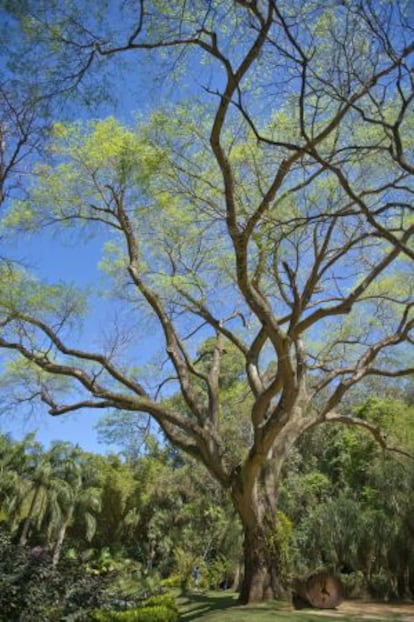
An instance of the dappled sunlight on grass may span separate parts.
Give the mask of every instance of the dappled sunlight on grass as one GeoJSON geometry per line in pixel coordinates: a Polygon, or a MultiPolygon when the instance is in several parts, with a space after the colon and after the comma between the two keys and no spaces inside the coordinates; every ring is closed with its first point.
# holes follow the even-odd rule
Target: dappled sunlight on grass
{"type": "MultiPolygon", "coordinates": [[[[204,620],[212,622],[251,622],[257,619],[260,622],[277,622],[277,620],[285,620],[291,622],[313,622],[319,618],[310,614],[307,618],[304,612],[293,612],[287,603],[274,601],[248,606],[238,606],[237,601],[238,595],[232,592],[204,592],[202,593],[191,593],[179,596],[178,601],[180,612],[180,621],[187,622],[199,620],[204,620]]],[[[325,617],[325,622],[330,622],[325,617]]]]}
{"type": "Polygon", "coordinates": [[[208,613],[218,611],[222,612],[237,605],[237,594],[233,592],[203,592],[197,593],[193,592],[185,595],[181,595],[178,599],[179,608],[181,613],[180,620],[187,621],[196,620],[208,613]]]}
{"type": "Polygon", "coordinates": [[[288,603],[273,601],[254,605],[242,606],[237,605],[237,594],[230,592],[203,592],[197,593],[193,592],[179,595],[177,599],[180,612],[180,622],[198,621],[203,622],[365,622],[369,620],[389,622],[405,622],[404,612],[389,611],[385,608],[379,613],[365,611],[364,604],[361,603],[361,611],[358,610],[358,603],[351,610],[347,607],[331,610],[316,610],[310,609],[294,610],[288,603]]]}

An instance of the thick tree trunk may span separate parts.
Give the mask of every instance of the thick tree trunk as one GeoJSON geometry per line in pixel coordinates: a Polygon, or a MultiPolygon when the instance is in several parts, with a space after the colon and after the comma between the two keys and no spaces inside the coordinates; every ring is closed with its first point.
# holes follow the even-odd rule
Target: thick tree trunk
{"type": "Polygon", "coordinates": [[[244,552],[244,572],[239,599],[242,604],[275,599],[287,599],[288,592],[285,583],[284,572],[276,528],[276,522],[270,521],[263,522],[257,521],[256,525],[245,527],[244,552]]]}
{"type": "MultiPolygon", "coordinates": [[[[286,568],[286,550],[281,550],[281,534],[278,529],[277,520],[277,494],[283,465],[291,448],[304,430],[304,425],[298,414],[300,410],[293,412],[292,416],[274,441],[273,446],[267,453],[267,458],[264,462],[261,456],[256,456],[256,461],[252,458],[233,472],[231,493],[233,504],[241,519],[244,532],[244,574],[240,594],[240,602],[244,604],[274,599],[288,599],[292,595],[288,585],[288,568],[286,568]]],[[[284,538],[284,548],[287,543],[284,538]]]]}

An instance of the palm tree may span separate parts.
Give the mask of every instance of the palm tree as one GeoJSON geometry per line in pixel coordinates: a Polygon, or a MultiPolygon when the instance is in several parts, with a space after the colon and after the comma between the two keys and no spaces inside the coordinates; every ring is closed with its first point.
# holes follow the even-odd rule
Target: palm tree
{"type": "Polygon", "coordinates": [[[39,531],[48,508],[49,504],[49,494],[53,484],[54,475],[51,463],[49,463],[47,454],[43,454],[39,457],[39,461],[32,473],[28,498],[30,498],[30,502],[26,516],[24,520],[22,529],[19,540],[19,545],[26,545],[31,529],[34,524],[39,531]]]}
{"type": "Polygon", "coordinates": [[[52,474],[41,444],[35,440],[35,433],[30,433],[21,441],[13,443],[9,437],[2,437],[0,445],[0,498],[2,502],[2,507],[7,515],[7,521],[12,532],[19,523],[22,525],[19,541],[21,545],[26,544],[31,528],[34,523],[39,527],[41,523],[47,507],[47,492],[52,474]]]}
{"type": "Polygon", "coordinates": [[[50,507],[54,508],[48,526],[49,539],[54,541],[53,548],[53,565],[57,564],[60,558],[64,541],[68,530],[76,518],[83,523],[86,538],[89,542],[93,538],[96,528],[96,514],[100,511],[101,503],[101,491],[99,483],[99,475],[92,462],[84,452],[68,443],[54,443],[49,455],[57,476],[57,481],[51,492],[50,507]]]}
{"type": "Polygon", "coordinates": [[[19,519],[20,510],[27,493],[27,482],[22,476],[23,465],[24,461],[21,455],[19,460],[16,460],[16,454],[20,453],[20,447],[24,444],[19,442],[19,448],[15,442],[14,444],[8,435],[0,435],[0,522],[6,523],[11,532],[15,529],[19,519]]]}

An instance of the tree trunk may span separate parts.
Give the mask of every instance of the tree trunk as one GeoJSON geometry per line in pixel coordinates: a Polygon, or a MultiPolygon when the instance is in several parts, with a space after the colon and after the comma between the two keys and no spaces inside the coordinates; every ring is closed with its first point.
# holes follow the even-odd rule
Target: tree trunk
{"type": "Polygon", "coordinates": [[[244,574],[239,599],[241,604],[275,599],[290,600],[291,593],[288,583],[287,553],[286,548],[288,544],[287,535],[278,530],[277,517],[277,495],[283,465],[290,449],[298,439],[305,428],[295,411],[274,442],[272,449],[268,451],[267,460],[262,462],[256,455],[256,462],[252,459],[233,471],[231,494],[234,506],[240,517],[244,532],[244,574]]]}
{"type": "Polygon", "coordinates": [[[260,523],[259,520],[255,526],[245,527],[244,550],[244,572],[239,599],[241,604],[276,599],[286,599],[288,593],[285,585],[284,572],[276,529],[276,521],[272,524],[260,523]]]}
{"type": "Polygon", "coordinates": [[[29,514],[24,521],[23,527],[19,538],[19,544],[20,546],[24,546],[26,545],[29,533],[29,529],[31,525],[31,518],[30,514],[29,514]]]}
{"type": "Polygon", "coordinates": [[[37,503],[40,494],[41,488],[40,486],[37,486],[33,494],[28,514],[24,521],[23,527],[19,539],[19,546],[25,546],[27,542],[29,534],[29,530],[31,526],[37,503]]]}
{"type": "Polygon", "coordinates": [[[57,538],[54,549],[53,554],[52,562],[53,566],[57,565],[60,559],[62,551],[63,544],[65,539],[67,530],[72,520],[74,508],[73,509],[73,505],[69,510],[68,514],[66,518],[60,527],[58,533],[57,538]]]}
{"type": "Polygon", "coordinates": [[[243,565],[242,563],[238,563],[235,569],[234,575],[232,583],[231,588],[232,591],[237,592],[241,590],[241,586],[243,573],[243,565]]]}
{"type": "Polygon", "coordinates": [[[56,566],[60,559],[62,548],[66,533],[67,525],[65,522],[60,528],[58,534],[57,539],[53,553],[52,563],[54,567],[55,566],[56,566]]]}

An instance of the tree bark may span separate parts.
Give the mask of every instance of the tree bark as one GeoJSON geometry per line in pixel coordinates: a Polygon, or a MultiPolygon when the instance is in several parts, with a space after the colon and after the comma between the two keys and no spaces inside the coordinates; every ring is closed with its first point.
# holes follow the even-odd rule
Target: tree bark
{"type": "Polygon", "coordinates": [[[239,599],[242,604],[275,599],[286,599],[288,593],[284,579],[284,571],[282,563],[276,529],[276,521],[273,526],[258,521],[256,525],[245,528],[244,547],[244,572],[239,599]]]}
{"type": "Polygon", "coordinates": [[[60,527],[58,533],[57,538],[54,549],[53,554],[52,562],[53,566],[57,565],[60,559],[62,551],[63,545],[66,535],[67,530],[72,521],[74,508],[73,505],[69,510],[68,514],[66,518],[60,527]]]}
{"type": "Polygon", "coordinates": [[[278,529],[277,518],[277,497],[282,468],[290,449],[302,433],[304,428],[297,416],[292,416],[289,423],[278,436],[265,461],[258,465],[252,460],[246,468],[241,467],[234,472],[231,493],[234,506],[240,517],[244,532],[244,572],[239,599],[242,604],[275,599],[290,600],[291,592],[289,585],[285,546],[286,542],[281,546],[281,535],[278,529]]]}
{"type": "Polygon", "coordinates": [[[243,574],[243,563],[238,563],[235,569],[235,571],[231,587],[231,590],[235,592],[239,592],[241,589],[242,580],[243,574]]]}
{"type": "MultiPolygon", "coordinates": [[[[241,470],[233,482],[232,497],[233,503],[241,520],[244,532],[244,542],[243,546],[244,566],[239,598],[240,604],[245,604],[275,599],[285,599],[287,595],[285,576],[283,565],[277,528],[276,504],[273,495],[269,498],[266,494],[264,486],[259,487],[257,480],[253,485],[244,479],[241,470]]],[[[269,475],[264,470],[261,475],[269,475]]]]}
{"type": "Polygon", "coordinates": [[[52,562],[53,566],[56,566],[59,562],[64,541],[68,524],[65,522],[60,528],[58,534],[56,543],[54,548],[52,562]]]}

